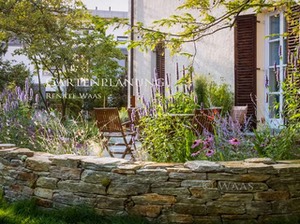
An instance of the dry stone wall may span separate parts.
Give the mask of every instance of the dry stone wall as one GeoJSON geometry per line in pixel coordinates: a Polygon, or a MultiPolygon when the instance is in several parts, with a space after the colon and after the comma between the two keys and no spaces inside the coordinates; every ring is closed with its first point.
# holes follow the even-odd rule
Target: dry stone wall
{"type": "Polygon", "coordinates": [[[191,161],[184,164],[170,164],[146,162],[129,162],[125,160],[113,158],[104,158],[64,155],[59,156],[43,153],[33,152],[27,149],[0,149],[0,183],[4,197],[11,201],[29,198],[36,198],[37,202],[41,207],[50,208],[59,208],[68,206],[85,204],[96,209],[102,215],[139,215],[160,223],[239,223],[300,223],[300,161],[282,161],[275,163],[267,159],[252,159],[241,162],[225,162],[191,161]]]}

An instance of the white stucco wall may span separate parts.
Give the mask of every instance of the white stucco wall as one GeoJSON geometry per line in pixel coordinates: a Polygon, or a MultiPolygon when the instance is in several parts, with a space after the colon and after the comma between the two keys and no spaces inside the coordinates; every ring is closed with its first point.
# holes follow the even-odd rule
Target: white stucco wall
{"type": "MultiPolygon", "coordinates": [[[[234,75],[234,31],[233,30],[226,29],[208,37],[200,40],[196,45],[197,52],[194,63],[195,73],[197,75],[209,75],[215,82],[220,83],[225,82],[231,86],[233,91],[234,75]]],[[[135,22],[141,22],[145,25],[151,25],[154,20],[165,18],[173,14],[180,13],[175,9],[184,1],[180,0],[150,0],[152,1],[144,0],[134,0],[135,13],[134,14],[135,22]]],[[[134,76],[138,79],[152,79],[155,67],[155,53],[151,52],[141,52],[137,49],[135,49],[134,56],[134,76]]],[[[175,68],[177,62],[181,71],[184,65],[186,67],[190,64],[190,60],[183,56],[176,56],[170,57],[169,52],[166,52],[166,73],[171,74],[171,79],[174,86],[176,79],[175,68]]],[[[195,52],[194,45],[191,43],[182,45],[182,52],[188,52],[194,54],[195,52]]],[[[150,94],[149,88],[143,88],[143,95],[147,98],[149,98],[150,94]]],[[[167,31],[178,31],[179,27],[174,27],[167,31]]],[[[135,36],[136,40],[141,37],[135,36]]],[[[135,96],[138,93],[134,92],[135,96]]]]}

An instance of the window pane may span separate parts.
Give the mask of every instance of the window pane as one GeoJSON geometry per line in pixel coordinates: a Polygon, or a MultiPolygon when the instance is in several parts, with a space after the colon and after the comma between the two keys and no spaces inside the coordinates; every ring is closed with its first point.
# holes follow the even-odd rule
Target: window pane
{"type": "Polygon", "coordinates": [[[280,47],[279,41],[275,41],[277,42],[273,42],[269,44],[269,54],[270,58],[269,65],[272,66],[276,63],[278,66],[279,64],[280,57],[279,56],[280,50],[279,46],[280,47]]]}
{"type": "Polygon", "coordinates": [[[286,37],[283,41],[283,48],[282,52],[283,64],[287,64],[287,40],[286,37]]]}
{"type": "Polygon", "coordinates": [[[274,118],[279,119],[280,117],[279,111],[280,105],[279,101],[280,95],[278,94],[270,94],[269,97],[269,118],[274,118]]]}
{"type": "Polygon", "coordinates": [[[270,29],[269,31],[271,41],[273,39],[274,39],[278,38],[279,32],[280,34],[280,19],[279,15],[274,15],[276,16],[271,16],[270,19],[270,29]]]}
{"type": "Polygon", "coordinates": [[[280,83],[279,81],[280,77],[279,72],[279,68],[277,68],[276,74],[274,70],[275,69],[269,69],[269,91],[272,92],[278,92],[279,90],[280,83]]]}

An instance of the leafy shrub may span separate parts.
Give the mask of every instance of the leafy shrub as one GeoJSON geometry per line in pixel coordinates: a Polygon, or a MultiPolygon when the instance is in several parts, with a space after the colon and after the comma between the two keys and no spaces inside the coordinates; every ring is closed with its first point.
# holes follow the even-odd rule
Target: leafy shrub
{"type": "Polygon", "coordinates": [[[160,93],[159,87],[154,90],[153,96],[149,102],[146,102],[142,96],[142,101],[145,109],[142,111],[140,124],[142,147],[149,153],[151,160],[161,162],[184,162],[191,158],[190,153],[190,146],[193,141],[193,132],[189,126],[189,120],[175,114],[180,114],[193,113],[194,109],[198,106],[195,102],[195,97],[190,87],[188,92],[177,92],[176,94],[163,97],[160,93]]]}
{"type": "Polygon", "coordinates": [[[276,160],[285,159],[293,159],[296,157],[300,158],[300,146],[298,141],[300,134],[299,124],[297,125],[292,125],[283,128],[276,131],[272,129],[267,125],[258,130],[254,130],[255,137],[253,141],[255,150],[257,150],[259,156],[272,158],[276,160]]]}
{"type": "Polygon", "coordinates": [[[197,96],[199,104],[203,103],[203,106],[207,108],[212,107],[222,107],[222,113],[224,114],[228,113],[231,109],[233,105],[233,94],[230,90],[228,85],[226,84],[217,85],[214,81],[211,81],[207,78],[203,76],[199,76],[195,81],[195,92],[197,96]]]}

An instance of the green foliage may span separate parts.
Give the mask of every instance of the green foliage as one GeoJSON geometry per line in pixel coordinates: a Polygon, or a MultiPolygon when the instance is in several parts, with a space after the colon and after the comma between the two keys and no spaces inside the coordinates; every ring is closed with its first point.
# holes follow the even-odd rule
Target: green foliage
{"type": "Polygon", "coordinates": [[[84,206],[84,205],[57,210],[47,211],[39,209],[36,204],[36,200],[28,200],[16,202],[9,204],[1,196],[0,201],[0,223],[11,224],[96,224],[129,224],[133,223],[140,224],[145,224],[150,223],[143,218],[137,217],[132,217],[128,216],[124,217],[105,217],[98,215],[94,209],[84,206]]]}
{"type": "Polygon", "coordinates": [[[198,41],[207,36],[215,33],[221,30],[231,28],[235,25],[235,18],[242,13],[250,9],[254,12],[258,13],[262,11],[262,9],[272,11],[284,7],[286,11],[289,11],[291,6],[297,4],[297,1],[287,1],[283,0],[275,1],[264,0],[260,1],[256,0],[240,1],[241,0],[219,1],[213,1],[203,0],[199,1],[195,0],[185,0],[180,3],[175,13],[166,18],[159,18],[148,26],[138,22],[133,28],[133,31],[143,38],[131,42],[130,47],[140,47],[142,50],[149,49],[153,50],[158,43],[165,42],[165,47],[171,49],[171,54],[180,53],[182,45],[187,42],[193,42],[198,41]],[[177,30],[173,28],[177,26],[177,30]],[[217,10],[219,13],[215,13],[217,10]]]}
{"type": "Polygon", "coordinates": [[[15,64],[13,62],[9,61],[3,61],[0,57],[0,92],[4,90],[4,88],[14,88],[15,86],[19,86],[24,87],[24,80],[29,77],[29,71],[23,63],[15,64]]]}
{"type": "Polygon", "coordinates": [[[151,161],[164,162],[183,162],[187,161],[190,157],[190,147],[193,141],[193,133],[188,127],[186,122],[189,121],[184,122],[183,118],[170,116],[166,114],[158,113],[155,118],[149,117],[143,117],[141,122],[142,130],[142,142],[143,146],[147,151],[151,157],[151,161]]]}
{"type": "Polygon", "coordinates": [[[182,116],[176,116],[176,114],[191,114],[197,106],[194,101],[194,95],[187,93],[177,92],[174,96],[164,97],[157,95],[150,103],[150,107],[148,108],[147,115],[142,117],[140,122],[141,132],[141,139],[143,148],[149,153],[151,160],[161,162],[184,162],[191,158],[190,147],[194,139],[194,134],[190,127],[190,119],[182,116]]]}
{"type": "Polygon", "coordinates": [[[254,130],[255,137],[253,140],[254,145],[254,149],[258,152],[259,156],[272,158],[276,160],[300,158],[300,149],[299,138],[300,134],[299,129],[299,124],[297,125],[292,125],[276,130],[269,128],[271,127],[265,126],[258,130],[254,130]]]}
{"type": "MultiPolygon", "coordinates": [[[[114,78],[120,71],[120,67],[116,59],[123,59],[124,57],[112,36],[106,36],[105,32],[110,23],[109,20],[97,17],[92,17],[83,5],[81,1],[57,0],[41,1],[32,1],[28,0],[20,1],[12,1],[0,0],[0,8],[2,13],[0,15],[0,28],[1,32],[0,39],[6,41],[10,38],[17,38],[24,44],[22,49],[18,49],[15,53],[26,55],[35,67],[39,80],[43,71],[48,71],[52,76],[53,82],[57,88],[59,95],[64,91],[67,95],[75,90],[70,85],[63,91],[60,85],[61,81],[82,78],[90,78],[95,77],[99,79],[106,78],[114,78]]],[[[63,119],[66,119],[66,114],[68,103],[68,98],[61,98],[61,110],[63,119]]],[[[113,88],[106,87],[98,91],[107,97],[113,88]]],[[[46,101],[40,92],[41,99],[46,106],[46,101]]]]}
{"type": "Polygon", "coordinates": [[[228,85],[226,84],[217,85],[214,81],[210,81],[209,79],[204,76],[200,76],[196,78],[195,83],[195,92],[197,96],[199,104],[203,103],[204,108],[215,107],[222,107],[222,114],[224,114],[228,113],[231,109],[233,105],[233,94],[230,90],[228,85]]]}

